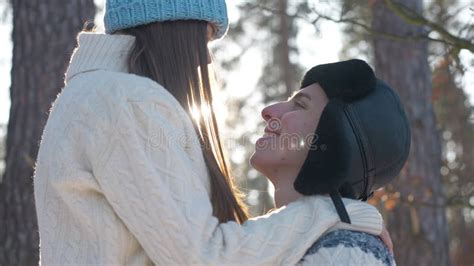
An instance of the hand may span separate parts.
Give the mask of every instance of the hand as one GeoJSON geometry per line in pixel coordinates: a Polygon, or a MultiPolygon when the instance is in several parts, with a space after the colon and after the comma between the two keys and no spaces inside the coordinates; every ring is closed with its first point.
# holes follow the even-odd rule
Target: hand
{"type": "Polygon", "coordinates": [[[385,225],[384,224],[381,234],[379,236],[388,248],[391,253],[393,254],[393,244],[391,238],[387,229],[385,225]]]}

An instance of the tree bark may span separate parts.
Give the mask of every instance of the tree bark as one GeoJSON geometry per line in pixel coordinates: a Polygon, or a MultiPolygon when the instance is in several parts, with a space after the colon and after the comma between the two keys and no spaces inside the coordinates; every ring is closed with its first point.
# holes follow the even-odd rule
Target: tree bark
{"type": "Polygon", "coordinates": [[[67,64],[76,42],[76,35],[82,28],[85,20],[93,20],[95,13],[95,8],[93,0],[77,0],[73,1],[53,0],[11,0],[13,15],[13,28],[12,39],[14,44],[12,64],[11,106],[6,145],[6,167],[0,189],[0,265],[37,265],[39,241],[34,201],[32,175],[42,132],[52,102],[63,86],[63,79],[67,64]]]}
{"type": "MultiPolygon", "coordinates": [[[[412,141],[411,152],[407,164],[398,178],[389,189],[400,191],[400,203],[388,215],[388,227],[393,240],[396,259],[399,265],[450,265],[449,255],[445,200],[442,189],[442,181],[440,173],[441,161],[441,147],[432,104],[432,75],[428,62],[428,54],[427,41],[423,40],[415,41],[398,41],[388,40],[376,35],[373,40],[375,67],[378,76],[393,86],[398,92],[405,106],[412,129],[412,141]]],[[[375,0],[372,8],[373,16],[372,27],[377,32],[384,32],[404,36],[418,35],[423,33],[423,28],[417,26],[409,25],[389,10],[382,0],[375,0]]],[[[423,10],[422,0],[400,0],[396,2],[403,4],[419,13],[423,10]]]]}
{"type": "Polygon", "coordinates": [[[281,45],[280,49],[281,63],[281,78],[287,92],[283,96],[286,98],[290,96],[292,91],[294,90],[294,80],[292,66],[290,60],[290,47],[289,43],[290,39],[290,24],[288,14],[288,0],[278,0],[279,20],[279,45],[281,45]]]}

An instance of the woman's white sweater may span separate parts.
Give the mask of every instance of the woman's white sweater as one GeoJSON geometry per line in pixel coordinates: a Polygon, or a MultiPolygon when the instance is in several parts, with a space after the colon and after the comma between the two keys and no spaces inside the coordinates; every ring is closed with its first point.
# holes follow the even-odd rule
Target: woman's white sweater
{"type": "MultiPolygon", "coordinates": [[[[190,118],[174,97],[161,86],[150,79],[127,73],[126,58],[134,42],[134,37],[120,35],[80,34],[78,47],[73,54],[65,79],[66,85],[53,104],[41,141],[34,177],[34,186],[40,237],[41,264],[46,265],[105,265],[204,264],[209,265],[232,264],[252,265],[261,264],[295,265],[316,240],[328,230],[349,227],[341,223],[329,198],[320,196],[305,197],[268,215],[250,220],[242,225],[232,222],[221,224],[212,215],[209,179],[198,140],[190,118]]],[[[377,234],[381,233],[382,221],[379,212],[372,206],[356,201],[346,200],[346,207],[353,222],[351,229],[377,234]]]]}

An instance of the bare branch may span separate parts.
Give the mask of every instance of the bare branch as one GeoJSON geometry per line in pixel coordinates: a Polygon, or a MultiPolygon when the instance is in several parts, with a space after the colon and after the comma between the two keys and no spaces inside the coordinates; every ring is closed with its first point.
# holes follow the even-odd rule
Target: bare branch
{"type": "MultiPolygon", "coordinates": [[[[393,3],[391,0],[384,0],[389,8],[396,14],[410,24],[422,26],[427,26],[437,33],[442,37],[441,39],[429,37],[428,35],[420,35],[404,36],[386,33],[373,30],[371,26],[360,22],[352,18],[344,18],[342,17],[338,19],[322,14],[313,8],[312,10],[316,16],[315,18],[310,18],[296,14],[291,15],[287,14],[289,17],[302,19],[314,25],[321,19],[338,23],[344,23],[354,25],[360,27],[371,35],[381,36],[389,40],[400,41],[410,41],[427,40],[444,44],[453,47],[457,51],[464,49],[474,52],[474,43],[466,39],[452,35],[442,26],[423,17],[412,10],[402,5],[393,3]]],[[[245,2],[249,6],[274,13],[279,13],[280,11],[270,7],[260,4],[245,2]]]]}
{"type": "Polygon", "coordinates": [[[422,40],[426,39],[434,42],[438,42],[450,45],[453,44],[445,41],[446,40],[432,38],[427,35],[414,35],[410,36],[391,34],[384,32],[376,31],[369,25],[360,22],[355,19],[349,18],[343,18],[337,19],[321,14],[316,10],[313,9],[313,12],[320,18],[333,22],[338,23],[344,23],[354,25],[362,28],[369,34],[375,36],[381,36],[387,39],[397,41],[415,41],[422,40]]]}
{"type": "Polygon", "coordinates": [[[436,23],[431,21],[420,15],[411,9],[401,4],[395,3],[391,0],[383,0],[389,8],[402,19],[409,23],[413,25],[422,26],[427,26],[442,36],[446,40],[454,46],[460,49],[466,49],[474,53],[474,43],[468,40],[455,36],[450,33],[442,26],[436,23]]]}
{"type": "MultiPolygon", "coordinates": [[[[359,27],[365,30],[369,35],[376,36],[381,36],[389,40],[398,41],[412,41],[427,40],[440,43],[458,48],[459,48],[456,43],[448,41],[448,40],[433,38],[426,35],[414,35],[410,36],[391,34],[384,32],[376,31],[369,25],[360,22],[355,19],[349,18],[341,18],[337,19],[320,13],[313,8],[312,10],[316,16],[315,18],[310,18],[296,14],[291,15],[287,14],[289,17],[301,19],[311,24],[315,25],[318,21],[322,19],[336,23],[344,23],[354,25],[359,27]]],[[[259,9],[275,13],[279,12],[279,11],[270,7],[260,4],[250,3],[245,3],[254,8],[259,8],[259,9]]]]}
{"type": "Polygon", "coordinates": [[[244,45],[239,44],[240,49],[241,49],[239,53],[236,55],[226,60],[222,61],[222,66],[226,69],[228,69],[244,56],[250,49],[250,48],[254,47],[257,42],[258,41],[254,38],[252,38],[251,41],[244,45]]]}

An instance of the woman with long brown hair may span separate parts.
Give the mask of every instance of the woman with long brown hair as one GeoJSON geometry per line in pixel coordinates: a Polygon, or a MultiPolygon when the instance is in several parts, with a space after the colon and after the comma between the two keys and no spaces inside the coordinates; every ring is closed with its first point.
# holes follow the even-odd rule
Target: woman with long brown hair
{"type": "MultiPolygon", "coordinates": [[[[264,217],[248,220],[246,209],[232,180],[231,172],[225,158],[212,105],[208,42],[223,37],[228,27],[225,0],[107,0],[105,22],[107,34],[81,33],[65,77],[65,87],[54,103],[42,138],[34,177],[36,206],[39,224],[41,261],[45,265],[87,264],[136,265],[163,264],[296,264],[313,242],[327,230],[342,225],[330,201],[317,197],[305,197],[264,217]],[[189,112],[194,109],[201,110],[201,115],[193,120],[189,112]]],[[[351,228],[377,234],[381,233],[382,221],[375,208],[352,202],[346,206],[352,220],[351,228]],[[377,222],[369,225],[362,223],[367,216],[372,214],[377,222]]]]}

